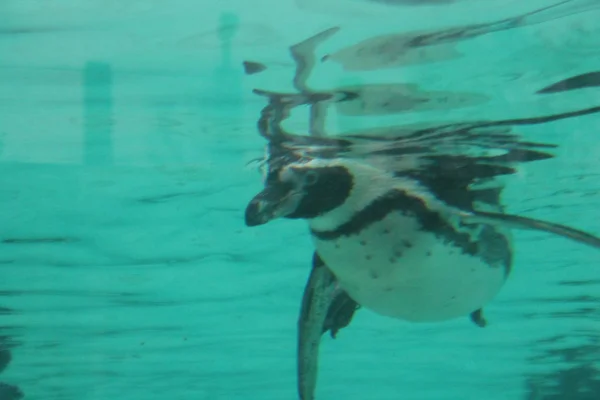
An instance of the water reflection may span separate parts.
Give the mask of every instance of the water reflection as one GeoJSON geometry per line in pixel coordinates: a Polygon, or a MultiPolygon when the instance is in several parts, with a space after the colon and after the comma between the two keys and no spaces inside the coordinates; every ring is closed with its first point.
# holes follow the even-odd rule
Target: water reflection
{"type": "Polygon", "coordinates": [[[582,1],[563,1],[524,14],[490,23],[476,24],[460,27],[426,32],[405,32],[374,37],[365,40],[324,56],[322,61],[331,61],[342,65],[345,70],[352,71],[377,70],[418,64],[422,64],[452,60],[463,56],[456,46],[459,43],[496,32],[521,28],[562,18],[575,14],[598,9],[600,5],[596,2],[582,1]]]}

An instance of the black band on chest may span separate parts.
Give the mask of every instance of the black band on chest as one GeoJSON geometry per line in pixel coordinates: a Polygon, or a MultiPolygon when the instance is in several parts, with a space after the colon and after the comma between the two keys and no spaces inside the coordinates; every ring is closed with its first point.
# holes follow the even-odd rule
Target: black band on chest
{"type": "Polygon", "coordinates": [[[319,239],[324,240],[335,240],[341,237],[345,237],[356,235],[373,224],[382,220],[392,212],[400,212],[404,215],[413,216],[418,220],[424,230],[439,229],[444,222],[439,213],[428,209],[424,201],[417,197],[411,196],[401,190],[396,189],[388,192],[371,203],[361,210],[357,211],[349,221],[332,230],[325,231],[311,230],[312,234],[319,239]]]}
{"type": "MultiPolygon", "coordinates": [[[[356,236],[365,229],[382,220],[392,212],[399,212],[406,216],[415,218],[419,224],[422,231],[431,233],[446,243],[451,244],[462,250],[463,253],[480,257],[489,264],[501,266],[507,269],[510,264],[510,249],[507,239],[490,226],[485,227],[483,237],[470,235],[468,231],[476,232],[476,225],[470,225],[474,228],[469,230],[469,225],[463,225],[464,232],[459,231],[438,212],[429,208],[424,200],[416,196],[412,196],[401,190],[395,189],[387,193],[356,213],[350,220],[333,230],[325,231],[311,230],[312,235],[319,240],[332,241],[344,237],[356,236]]],[[[381,235],[389,234],[389,231],[382,230],[381,235]]]]}

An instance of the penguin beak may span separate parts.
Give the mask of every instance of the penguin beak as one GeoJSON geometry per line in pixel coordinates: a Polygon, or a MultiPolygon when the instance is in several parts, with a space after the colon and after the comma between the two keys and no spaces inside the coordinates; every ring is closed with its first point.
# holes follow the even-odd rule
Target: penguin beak
{"type": "Polygon", "coordinates": [[[295,192],[291,186],[279,183],[274,183],[269,185],[261,192],[252,199],[248,205],[245,212],[245,221],[246,225],[251,227],[265,224],[270,221],[279,218],[284,217],[290,214],[296,209],[300,199],[299,193],[295,192]]]}

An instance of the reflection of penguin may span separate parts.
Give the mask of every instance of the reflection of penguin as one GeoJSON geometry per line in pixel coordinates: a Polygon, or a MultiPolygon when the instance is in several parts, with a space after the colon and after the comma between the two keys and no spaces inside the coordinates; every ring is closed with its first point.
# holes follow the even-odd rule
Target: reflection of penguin
{"type": "MultiPolygon", "coordinates": [[[[16,386],[0,382],[0,400],[13,400],[22,399],[23,395],[22,391],[16,386]]],[[[0,373],[4,371],[10,362],[12,358],[10,350],[7,343],[8,341],[6,337],[0,336],[0,373]]]]}
{"type": "MultiPolygon", "coordinates": [[[[359,131],[365,128],[364,123],[364,118],[358,118],[343,114],[342,110],[340,110],[340,102],[334,103],[337,119],[337,129],[340,134],[346,134],[359,131]]],[[[364,80],[360,77],[354,77],[350,78],[346,77],[341,77],[338,82],[338,88],[346,89],[349,88],[360,88],[366,84],[364,80]]]]}

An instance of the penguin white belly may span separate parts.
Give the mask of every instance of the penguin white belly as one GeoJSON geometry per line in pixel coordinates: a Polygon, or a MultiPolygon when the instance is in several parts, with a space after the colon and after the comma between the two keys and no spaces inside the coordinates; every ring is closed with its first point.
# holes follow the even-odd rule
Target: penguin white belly
{"type": "Polygon", "coordinates": [[[480,257],[468,254],[455,244],[437,237],[433,233],[423,230],[415,219],[396,212],[387,216],[384,220],[365,228],[356,235],[344,236],[331,240],[314,239],[317,251],[325,263],[336,276],[340,285],[355,301],[379,314],[415,322],[440,321],[465,316],[483,306],[498,293],[506,279],[506,268],[489,265],[480,257]]]}

